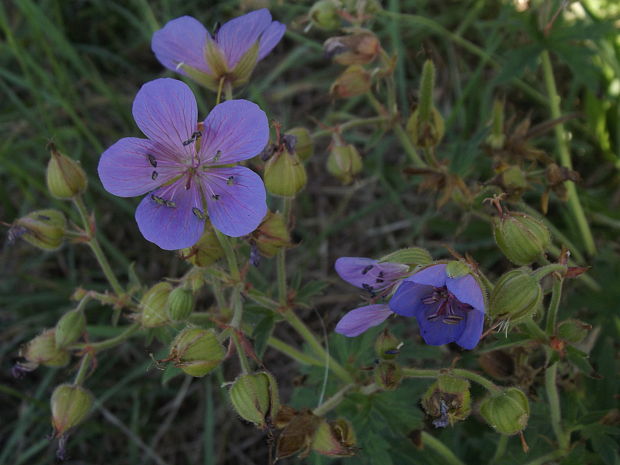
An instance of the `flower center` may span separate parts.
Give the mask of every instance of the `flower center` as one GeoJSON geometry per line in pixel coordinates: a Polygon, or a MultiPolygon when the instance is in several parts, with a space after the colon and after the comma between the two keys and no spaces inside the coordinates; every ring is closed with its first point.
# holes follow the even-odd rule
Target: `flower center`
{"type": "Polygon", "coordinates": [[[474,309],[471,305],[464,303],[459,300],[444,286],[439,288],[435,287],[432,293],[426,297],[421,301],[426,305],[438,305],[435,311],[427,315],[428,321],[434,321],[441,318],[443,323],[450,324],[457,324],[465,318],[466,313],[474,309]]]}

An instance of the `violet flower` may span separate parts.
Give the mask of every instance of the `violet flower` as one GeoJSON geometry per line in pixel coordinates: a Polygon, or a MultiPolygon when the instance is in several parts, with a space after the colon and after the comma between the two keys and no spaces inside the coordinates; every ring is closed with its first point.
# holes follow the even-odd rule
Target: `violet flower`
{"type": "MultiPolygon", "coordinates": [[[[396,284],[400,282],[409,270],[408,265],[378,261],[369,258],[353,257],[340,257],[335,264],[335,269],[341,278],[351,284],[368,292],[372,298],[379,298],[387,296],[396,284]]],[[[348,337],[355,337],[372,327],[379,325],[393,313],[387,304],[372,304],[349,311],[337,324],[335,331],[348,337]]]]}
{"type": "Polygon", "coordinates": [[[180,81],[172,79],[157,79],[143,85],[136,96],[133,105],[133,117],[147,139],[129,137],[120,139],[102,154],[98,167],[99,176],[107,192],[122,197],[132,197],[147,193],[137,208],[135,216],[140,230],[146,239],[167,250],[186,248],[196,243],[203,232],[207,215],[214,227],[226,235],[236,237],[250,233],[259,225],[267,212],[265,188],[261,178],[248,168],[228,165],[254,157],[263,150],[269,139],[268,121],[264,112],[255,104],[245,100],[230,100],[215,106],[204,122],[199,123],[196,100],[189,87],[180,81]]]}
{"type": "Polygon", "coordinates": [[[408,317],[415,316],[419,324],[422,336],[428,345],[440,345],[455,342],[465,349],[473,349],[477,344],[481,336],[484,321],[485,305],[483,293],[479,284],[473,276],[467,275],[456,278],[449,277],[446,272],[446,264],[435,264],[427,267],[409,277],[405,278],[389,302],[390,309],[397,314],[408,317]]]}
{"type": "Polygon", "coordinates": [[[154,33],[151,46],[157,58],[166,68],[188,76],[212,90],[218,90],[222,78],[233,86],[241,85],[247,82],[257,62],[261,60],[279,43],[286,29],[284,24],[272,20],[270,12],[266,9],[260,9],[228,21],[211,35],[203,25],[193,17],[185,16],[171,20],[161,29],[154,33]]]}

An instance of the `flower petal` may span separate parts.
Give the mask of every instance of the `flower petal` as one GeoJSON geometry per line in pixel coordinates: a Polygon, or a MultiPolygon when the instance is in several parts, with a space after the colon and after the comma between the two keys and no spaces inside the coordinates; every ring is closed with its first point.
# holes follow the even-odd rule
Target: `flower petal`
{"type": "Polygon", "coordinates": [[[386,304],[375,304],[354,309],[348,312],[338,323],[335,329],[337,333],[342,334],[348,337],[355,337],[372,327],[379,325],[393,313],[386,304]]]}
{"type": "Polygon", "coordinates": [[[408,281],[419,284],[428,285],[436,287],[441,287],[445,285],[447,277],[446,272],[446,264],[435,264],[422,269],[405,280],[408,281]]]}
{"type": "Polygon", "coordinates": [[[186,75],[186,74],[178,64],[185,64],[197,69],[206,73],[210,73],[209,67],[205,60],[204,53],[208,33],[206,29],[199,21],[192,17],[188,16],[183,16],[167,22],[164,27],[153,34],[151,45],[152,50],[162,65],[171,70],[186,75]]]}
{"type": "Polygon", "coordinates": [[[423,318],[424,312],[428,309],[429,305],[423,303],[422,300],[432,294],[435,287],[427,285],[413,283],[405,280],[400,285],[394,295],[390,300],[389,305],[394,312],[402,316],[410,317],[414,316],[423,318]]]}
{"type": "Polygon", "coordinates": [[[458,324],[450,324],[446,323],[440,318],[430,320],[426,317],[436,312],[438,304],[426,306],[426,311],[419,315],[417,319],[422,337],[428,345],[443,345],[458,340],[464,331],[466,326],[466,319],[461,320],[458,324]]]}
{"type": "Polygon", "coordinates": [[[186,182],[184,177],[174,183],[156,190],[146,196],[141,202],[137,208],[135,215],[140,231],[146,239],[154,243],[164,250],[176,250],[192,246],[199,240],[204,229],[205,222],[197,217],[192,211],[193,207],[202,210],[202,203],[199,189],[195,185],[189,189],[185,188],[186,182]],[[165,201],[174,203],[165,206],[165,201]]]}
{"type": "Polygon", "coordinates": [[[386,262],[380,263],[376,260],[360,257],[341,257],[335,261],[335,270],[343,280],[359,288],[371,291],[381,290],[391,286],[405,274],[408,270],[407,265],[386,262]]]}
{"type": "Polygon", "coordinates": [[[226,57],[230,69],[232,69],[249,48],[253,46],[259,39],[260,35],[270,26],[272,20],[270,12],[266,9],[260,9],[233,19],[223,24],[217,33],[216,37],[216,41],[226,57]]]}
{"type": "Polygon", "coordinates": [[[478,343],[481,337],[484,323],[484,313],[481,311],[473,310],[467,313],[466,322],[462,334],[454,341],[463,348],[469,350],[473,349],[478,343]]]}
{"type": "Polygon", "coordinates": [[[262,179],[255,173],[248,168],[237,166],[236,167],[216,168],[211,169],[201,174],[201,179],[203,190],[207,203],[208,214],[214,227],[228,236],[237,237],[249,234],[256,229],[267,213],[266,192],[262,179]]]}
{"type": "Polygon", "coordinates": [[[184,141],[190,140],[197,127],[197,105],[194,95],[188,86],[179,80],[163,78],[151,81],[143,85],[136,95],[133,105],[133,116],[139,128],[148,138],[161,144],[169,151],[179,156],[179,161],[190,159],[195,151],[194,144],[183,145],[184,141]]]}
{"type": "Polygon", "coordinates": [[[446,286],[451,293],[460,301],[467,304],[484,313],[485,311],[484,297],[480,285],[472,275],[466,275],[458,278],[447,278],[446,282],[446,286]]]}
{"type": "Polygon", "coordinates": [[[179,170],[176,166],[167,156],[159,154],[157,144],[145,139],[135,138],[123,138],[116,142],[103,153],[98,163],[98,173],[105,190],[120,197],[133,197],[153,190],[172,179],[179,170]]]}
{"type": "Polygon", "coordinates": [[[269,26],[263,33],[260,38],[258,60],[262,60],[265,56],[271,52],[280,41],[284,35],[287,26],[277,21],[273,21],[269,26]]]}
{"type": "Polygon", "coordinates": [[[237,162],[251,158],[260,153],[266,147],[269,137],[269,126],[266,114],[255,104],[246,100],[229,100],[214,107],[205,120],[200,156],[202,163],[208,163],[219,165],[237,162]]]}

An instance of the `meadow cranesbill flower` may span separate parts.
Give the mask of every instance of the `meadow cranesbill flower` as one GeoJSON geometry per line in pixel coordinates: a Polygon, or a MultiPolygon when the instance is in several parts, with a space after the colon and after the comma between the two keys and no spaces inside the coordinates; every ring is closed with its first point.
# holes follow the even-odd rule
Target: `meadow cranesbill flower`
{"type": "MultiPolygon", "coordinates": [[[[335,264],[335,269],[341,278],[351,284],[368,292],[373,299],[387,296],[397,283],[401,281],[409,269],[408,265],[386,262],[381,262],[372,259],[359,257],[340,257],[335,264]]],[[[337,324],[335,331],[348,337],[355,337],[370,328],[379,325],[393,313],[387,304],[372,304],[349,311],[337,324]]]]}
{"type": "Polygon", "coordinates": [[[167,250],[175,250],[192,246],[201,238],[207,216],[215,228],[229,236],[237,237],[249,234],[258,226],[267,212],[265,188],[260,177],[248,168],[230,165],[253,157],[263,150],[268,141],[269,131],[267,116],[257,105],[245,100],[230,100],[215,106],[204,122],[198,122],[197,103],[188,85],[173,79],[157,79],[142,86],[133,103],[133,116],[138,126],[148,138],[122,138],[101,155],[98,172],[104,187],[108,192],[121,197],[132,197],[147,193],[137,208],[135,216],[140,230],[146,239],[167,250]]]}
{"type": "Polygon", "coordinates": [[[481,336],[484,321],[485,305],[483,293],[479,284],[473,276],[469,274],[458,277],[450,277],[446,272],[447,264],[435,264],[426,267],[409,277],[404,279],[389,302],[390,309],[397,314],[408,317],[415,316],[419,324],[422,336],[428,345],[441,345],[454,342],[466,349],[471,349],[476,346],[481,336]]]}
{"type": "Polygon", "coordinates": [[[193,17],[185,16],[170,21],[161,29],[154,33],[151,46],[158,60],[167,68],[190,77],[210,89],[217,90],[223,77],[232,86],[242,85],[247,82],[257,62],[261,60],[279,43],[286,29],[284,24],[272,20],[271,15],[267,9],[261,9],[236,18],[222,25],[212,36],[202,24],[193,17]]]}

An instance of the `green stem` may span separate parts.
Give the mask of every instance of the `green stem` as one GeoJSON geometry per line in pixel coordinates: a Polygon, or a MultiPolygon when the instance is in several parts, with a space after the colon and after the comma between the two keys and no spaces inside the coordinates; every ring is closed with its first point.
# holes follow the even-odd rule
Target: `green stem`
{"type": "Polygon", "coordinates": [[[567,451],[569,446],[569,435],[564,432],[561,422],[561,412],[560,403],[556,380],[557,376],[557,369],[558,361],[549,366],[545,373],[545,387],[549,406],[551,414],[551,422],[552,428],[556,436],[560,450],[563,451],[567,451]]]}
{"type": "Polygon", "coordinates": [[[423,446],[427,446],[443,458],[443,463],[447,465],[465,465],[460,460],[451,450],[435,437],[424,431],[421,433],[423,446]]]}
{"type": "MultiPolygon", "coordinates": [[[[579,229],[587,252],[592,255],[596,253],[596,248],[593,237],[579,198],[575,185],[572,181],[565,181],[564,184],[567,190],[568,200],[568,204],[577,223],[579,229]]],[[[541,54],[541,60],[544,79],[549,99],[549,108],[552,120],[559,119],[562,115],[560,107],[560,97],[558,94],[549,52],[545,49],[541,54]]],[[[562,123],[554,125],[555,138],[561,165],[572,170],[572,163],[568,143],[568,139],[562,123]]]]}
{"type": "Polygon", "coordinates": [[[501,388],[482,376],[465,369],[449,369],[445,370],[433,369],[403,368],[403,376],[411,378],[436,378],[442,374],[452,375],[468,379],[479,384],[491,392],[496,392],[501,390],[501,388]]]}
{"type": "Polygon", "coordinates": [[[345,394],[357,386],[353,383],[351,383],[346,385],[342,388],[335,394],[324,402],[313,411],[313,414],[317,416],[324,416],[328,412],[340,404],[344,398],[345,394]]]}
{"type": "Polygon", "coordinates": [[[491,463],[494,463],[498,461],[503,457],[506,451],[509,436],[502,434],[498,442],[493,458],[491,459],[491,463]]]}
{"type": "Polygon", "coordinates": [[[224,251],[227,262],[231,276],[236,283],[240,280],[240,274],[237,262],[237,259],[230,240],[228,236],[225,235],[216,229],[214,230],[222,248],[224,251]]]}
{"type": "Polygon", "coordinates": [[[247,374],[251,372],[250,364],[246,354],[242,345],[239,339],[238,333],[233,330],[231,334],[231,337],[235,346],[238,356],[241,368],[243,374],[247,374]]]}
{"type": "Polygon", "coordinates": [[[562,293],[563,278],[556,278],[553,285],[551,298],[548,309],[547,314],[546,327],[546,331],[549,336],[553,335],[555,331],[558,311],[562,293]]]}
{"type": "Polygon", "coordinates": [[[296,349],[288,344],[277,338],[272,336],[268,338],[268,345],[273,348],[286,355],[292,359],[304,365],[322,366],[324,364],[322,362],[309,355],[306,354],[296,349]]]}
{"type": "Polygon", "coordinates": [[[532,277],[538,281],[542,280],[546,275],[556,272],[566,272],[566,265],[558,264],[550,264],[539,268],[532,273],[532,277]]]}
{"type": "Polygon", "coordinates": [[[76,344],[70,347],[72,348],[81,349],[88,349],[93,350],[97,352],[111,348],[116,346],[128,339],[136,333],[141,327],[139,323],[134,323],[127,327],[122,333],[115,337],[109,339],[94,343],[86,343],[76,344]]]}
{"type": "Polygon", "coordinates": [[[543,341],[548,341],[548,335],[541,329],[539,325],[535,323],[531,317],[528,317],[523,323],[529,331],[535,337],[543,341]]]}
{"type": "Polygon", "coordinates": [[[400,123],[396,122],[393,129],[395,134],[399,140],[403,149],[404,149],[411,161],[414,166],[422,168],[427,167],[427,165],[420,157],[407,134],[400,123]]]}
{"type": "Polygon", "coordinates": [[[86,378],[92,357],[92,352],[87,352],[83,357],[81,361],[79,369],[74,380],[74,385],[82,385],[86,378]]]}
{"type": "Polygon", "coordinates": [[[231,83],[227,80],[224,85],[225,96],[226,100],[232,100],[233,98],[232,87],[231,83]]]}

